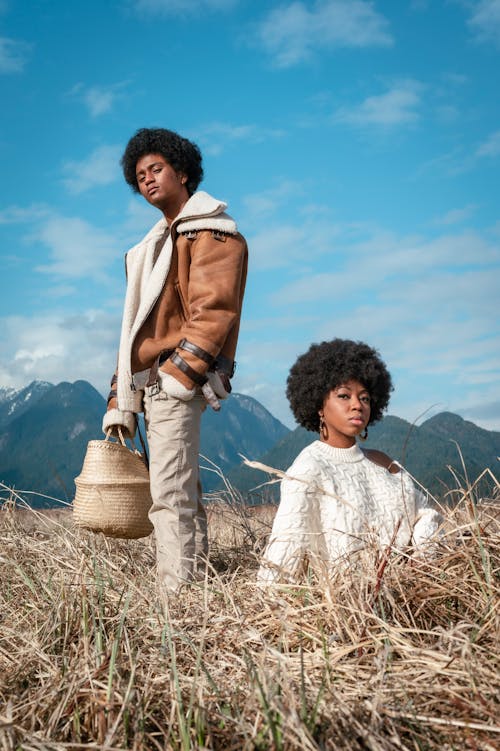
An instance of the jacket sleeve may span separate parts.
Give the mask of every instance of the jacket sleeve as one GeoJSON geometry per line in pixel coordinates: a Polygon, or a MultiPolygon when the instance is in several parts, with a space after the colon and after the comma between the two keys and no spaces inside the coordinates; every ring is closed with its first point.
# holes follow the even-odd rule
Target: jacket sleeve
{"type": "Polygon", "coordinates": [[[134,438],[136,430],[136,423],[135,416],[133,412],[118,409],[116,388],[117,380],[117,369],[111,380],[111,389],[108,396],[107,404],[107,408],[103,418],[102,427],[103,434],[110,432],[114,437],[118,437],[118,426],[124,429],[125,437],[134,438]]]}
{"type": "Polygon", "coordinates": [[[246,276],[247,258],[247,245],[242,235],[222,235],[208,231],[200,231],[192,244],[191,251],[187,300],[182,301],[185,307],[186,319],[180,333],[180,343],[183,339],[203,352],[200,358],[195,352],[177,347],[173,356],[162,365],[161,369],[181,382],[189,390],[204,380],[212,359],[218,355],[232,329],[239,321],[246,276]],[[175,363],[179,356],[189,367],[183,371],[175,363]]]}
{"type": "Polygon", "coordinates": [[[314,551],[319,534],[319,524],[318,495],[317,490],[311,489],[307,479],[311,474],[292,479],[284,478],[281,484],[281,500],[274,521],[268,545],[264,554],[257,578],[259,582],[266,584],[281,580],[289,581],[294,579],[303,560],[307,553],[314,551]]]}
{"type": "MultiPolygon", "coordinates": [[[[105,435],[109,432],[116,438],[118,434],[117,430],[118,426],[124,429],[126,434],[133,439],[136,431],[136,425],[135,416],[133,412],[118,409],[117,393],[118,371],[118,363],[110,382],[110,391],[107,398],[107,407],[103,419],[102,426],[102,430],[105,435]]],[[[125,254],[125,275],[128,279],[127,259],[129,254],[125,254]]]]}

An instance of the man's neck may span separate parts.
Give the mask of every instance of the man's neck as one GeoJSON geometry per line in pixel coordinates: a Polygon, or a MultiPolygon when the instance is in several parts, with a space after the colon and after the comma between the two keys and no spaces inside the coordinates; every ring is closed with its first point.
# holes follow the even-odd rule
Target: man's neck
{"type": "Polygon", "coordinates": [[[184,200],[175,204],[175,206],[169,206],[165,208],[162,212],[167,222],[167,225],[170,227],[172,223],[181,212],[184,207],[189,199],[189,196],[184,200]]]}

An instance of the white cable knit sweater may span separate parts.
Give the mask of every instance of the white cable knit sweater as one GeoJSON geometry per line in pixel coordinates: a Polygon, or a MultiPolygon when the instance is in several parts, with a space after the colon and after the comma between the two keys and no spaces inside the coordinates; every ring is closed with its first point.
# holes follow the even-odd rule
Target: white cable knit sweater
{"type": "Polygon", "coordinates": [[[421,545],[435,533],[439,524],[439,514],[427,506],[427,498],[417,489],[404,469],[395,475],[369,460],[357,444],[347,449],[335,448],[317,440],[303,450],[286,473],[281,485],[281,500],[274,522],[270,538],[258,576],[259,581],[269,583],[279,579],[291,579],[305,555],[311,560],[318,560],[330,565],[352,551],[375,539],[379,545],[387,545],[391,541],[396,524],[401,520],[394,547],[399,549],[411,543],[415,546],[421,545]]]}

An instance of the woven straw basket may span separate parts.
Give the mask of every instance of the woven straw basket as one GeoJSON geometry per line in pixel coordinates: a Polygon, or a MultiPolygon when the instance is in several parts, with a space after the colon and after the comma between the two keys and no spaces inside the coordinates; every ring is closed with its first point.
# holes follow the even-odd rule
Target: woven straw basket
{"type": "Polygon", "coordinates": [[[149,473],[139,452],[129,450],[120,434],[121,443],[109,441],[109,433],[105,440],[95,440],[89,441],[81,473],[75,480],[76,490],[73,506],[73,518],[76,526],[85,528],[95,532],[101,532],[108,537],[135,539],[149,535],[153,528],[147,514],[153,501],[150,494],[149,473]]]}

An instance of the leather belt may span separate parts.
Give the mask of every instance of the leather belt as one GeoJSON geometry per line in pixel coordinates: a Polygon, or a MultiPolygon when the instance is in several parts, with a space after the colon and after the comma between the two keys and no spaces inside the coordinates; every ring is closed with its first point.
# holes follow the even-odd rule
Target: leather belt
{"type": "MultiPolygon", "coordinates": [[[[172,363],[190,378],[196,385],[203,386],[207,381],[207,377],[197,372],[177,353],[175,349],[162,350],[150,368],[149,378],[146,385],[150,387],[156,385],[158,378],[158,369],[167,359],[171,359],[172,363]]],[[[236,362],[220,354],[215,358],[201,348],[184,339],[179,343],[178,347],[191,353],[209,365],[209,371],[220,370],[230,378],[232,378],[234,374],[236,362]]]]}
{"type": "Polygon", "coordinates": [[[161,366],[172,354],[175,350],[173,349],[169,349],[161,352],[158,358],[158,365],[161,366]]]}
{"type": "Polygon", "coordinates": [[[154,386],[158,380],[158,370],[161,364],[163,364],[172,354],[176,350],[170,349],[164,350],[160,353],[151,366],[148,381],[146,385],[148,387],[154,386]]]}

